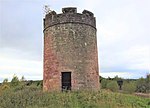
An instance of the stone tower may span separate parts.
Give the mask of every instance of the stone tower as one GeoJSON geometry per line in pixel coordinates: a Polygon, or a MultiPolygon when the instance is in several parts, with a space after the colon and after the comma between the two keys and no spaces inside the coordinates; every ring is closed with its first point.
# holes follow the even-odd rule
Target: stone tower
{"type": "Polygon", "coordinates": [[[71,8],[64,8],[62,9],[62,13],[58,14],[54,11],[49,12],[51,13],[46,14],[44,21],[44,59],[43,90],[46,91],[60,91],[65,89],[70,90],[98,90],[99,88],[99,84],[98,63],[97,42],[96,39],[96,23],[95,18],[92,12],[85,10],[81,13],[77,13],[77,9],[73,7],[69,7],[71,8]]]}

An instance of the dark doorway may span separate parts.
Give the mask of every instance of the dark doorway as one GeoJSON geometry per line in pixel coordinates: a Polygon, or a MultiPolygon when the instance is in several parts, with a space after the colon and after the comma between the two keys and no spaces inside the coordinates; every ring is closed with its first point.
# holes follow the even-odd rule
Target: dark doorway
{"type": "Polygon", "coordinates": [[[69,90],[71,90],[71,72],[64,72],[60,73],[62,74],[62,91],[69,90]]]}

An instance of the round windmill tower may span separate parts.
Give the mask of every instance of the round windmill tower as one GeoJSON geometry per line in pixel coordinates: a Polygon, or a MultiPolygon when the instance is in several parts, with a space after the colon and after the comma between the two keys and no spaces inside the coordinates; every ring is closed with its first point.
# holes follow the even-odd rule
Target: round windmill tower
{"type": "Polygon", "coordinates": [[[97,45],[96,34],[96,23],[95,18],[92,12],[85,10],[81,13],[77,13],[77,9],[73,7],[69,7],[71,8],[64,8],[62,9],[62,13],[58,14],[54,11],[49,11],[51,12],[47,13],[44,19],[44,72],[43,77],[44,75],[43,84],[43,90],[45,91],[76,90],[99,90],[99,86],[98,61],[97,45]]]}

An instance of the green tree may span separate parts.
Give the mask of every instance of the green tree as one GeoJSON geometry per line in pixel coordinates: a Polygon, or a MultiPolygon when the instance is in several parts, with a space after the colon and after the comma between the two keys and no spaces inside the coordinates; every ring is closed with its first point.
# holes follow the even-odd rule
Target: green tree
{"type": "Polygon", "coordinates": [[[115,92],[116,91],[118,90],[118,85],[116,81],[109,81],[111,82],[107,83],[106,88],[110,90],[115,92]]]}
{"type": "Polygon", "coordinates": [[[150,93],[150,74],[147,74],[146,79],[146,93],[150,93]]]}
{"type": "Polygon", "coordinates": [[[11,81],[11,86],[16,87],[14,86],[18,86],[20,82],[18,77],[15,75],[14,75],[11,81]]]}
{"type": "Polygon", "coordinates": [[[104,89],[106,88],[108,82],[107,79],[103,79],[102,81],[101,79],[101,88],[104,89]]]}
{"type": "Polygon", "coordinates": [[[1,87],[0,88],[0,92],[10,89],[8,82],[8,80],[9,79],[5,78],[2,83],[1,87]]]}
{"type": "Polygon", "coordinates": [[[6,78],[4,79],[2,84],[7,84],[8,82],[8,78],[6,78]]]}
{"type": "Polygon", "coordinates": [[[139,92],[146,93],[146,89],[147,85],[146,84],[146,80],[143,78],[139,78],[136,82],[136,92],[139,92]]]}
{"type": "Polygon", "coordinates": [[[126,93],[134,93],[136,90],[136,83],[134,81],[130,81],[130,82],[125,81],[123,85],[123,91],[126,93]]]}
{"type": "Polygon", "coordinates": [[[25,81],[25,77],[23,75],[20,80],[21,81],[25,81]]]}
{"type": "Polygon", "coordinates": [[[147,73],[146,78],[142,78],[138,79],[136,84],[137,88],[136,87],[136,92],[149,93],[150,93],[150,74],[148,74],[147,73]]]}

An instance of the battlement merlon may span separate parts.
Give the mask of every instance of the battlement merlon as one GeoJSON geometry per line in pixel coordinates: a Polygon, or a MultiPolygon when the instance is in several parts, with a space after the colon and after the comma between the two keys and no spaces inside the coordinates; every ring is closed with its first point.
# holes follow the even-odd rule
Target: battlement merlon
{"type": "Polygon", "coordinates": [[[49,27],[59,24],[74,23],[75,25],[75,23],[88,25],[91,26],[96,29],[96,21],[93,13],[87,10],[85,10],[81,13],[77,13],[77,8],[73,7],[70,7],[66,8],[62,8],[62,13],[58,14],[54,11],[51,11],[51,12],[45,15],[44,22],[44,30],[49,27]]]}
{"type": "Polygon", "coordinates": [[[62,12],[65,14],[66,13],[77,13],[77,8],[73,7],[69,7],[65,8],[62,8],[62,12]]]}

